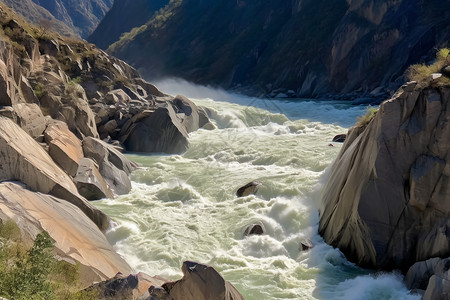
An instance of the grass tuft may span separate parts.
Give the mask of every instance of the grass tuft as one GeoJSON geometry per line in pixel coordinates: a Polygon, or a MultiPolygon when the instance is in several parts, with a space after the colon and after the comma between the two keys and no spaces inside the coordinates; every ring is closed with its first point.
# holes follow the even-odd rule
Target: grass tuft
{"type": "MultiPolygon", "coordinates": [[[[446,48],[442,48],[437,53],[435,62],[429,65],[423,64],[415,64],[409,67],[407,71],[407,76],[410,81],[416,81],[420,84],[427,84],[432,73],[440,73],[442,68],[450,64],[450,49],[446,48]]],[[[433,86],[439,86],[450,85],[450,78],[443,76],[439,78],[439,79],[432,83],[433,86]]]]}

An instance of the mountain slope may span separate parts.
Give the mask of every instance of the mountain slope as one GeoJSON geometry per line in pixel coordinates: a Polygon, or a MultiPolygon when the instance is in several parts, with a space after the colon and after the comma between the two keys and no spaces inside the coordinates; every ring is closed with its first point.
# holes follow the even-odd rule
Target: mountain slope
{"type": "Polygon", "coordinates": [[[87,37],[96,27],[100,21],[112,5],[114,0],[84,0],[80,1],[74,0],[3,0],[3,2],[34,24],[38,24],[42,19],[50,20],[54,28],[52,29],[66,35],[74,35],[83,37],[87,37]]]}
{"type": "Polygon", "coordinates": [[[110,52],[137,67],[145,76],[178,76],[198,83],[218,85],[227,88],[246,87],[255,92],[269,92],[279,88],[293,89],[297,96],[315,96],[330,93],[368,92],[394,91],[402,81],[402,75],[408,65],[434,57],[434,47],[447,47],[450,39],[450,20],[448,16],[450,1],[392,0],[379,1],[369,0],[339,0],[331,2],[323,0],[267,1],[263,2],[218,0],[214,2],[187,0],[177,0],[168,5],[165,10],[151,19],[146,25],[133,30],[109,48],[110,52]],[[144,71],[151,70],[151,75],[144,71]]]}
{"type": "Polygon", "coordinates": [[[99,47],[105,49],[111,44],[119,40],[122,33],[127,32],[146,23],[152,17],[154,13],[168,4],[169,0],[116,0],[111,8],[101,21],[93,33],[88,37],[88,41],[94,43],[99,47]],[[116,20],[124,20],[123,22],[119,22],[116,20]]]}

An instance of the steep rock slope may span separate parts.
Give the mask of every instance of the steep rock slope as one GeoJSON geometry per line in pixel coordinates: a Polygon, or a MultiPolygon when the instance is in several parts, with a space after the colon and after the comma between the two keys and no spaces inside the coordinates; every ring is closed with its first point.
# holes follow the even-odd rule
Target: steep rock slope
{"type": "Polygon", "coordinates": [[[51,29],[62,33],[69,34],[67,27],[77,36],[86,37],[93,31],[112,5],[114,0],[24,0],[3,0],[3,2],[22,15],[31,22],[35,24],[42,23],[42,20],[48,20],[46,25],[51,25],[51,29]],[[67,25],[61,27],[61,23],[67,25]]]}
{"type": "Polygon", "coordinates": [[[134,28],[143,25],[152,18],[153,14],[169,3],[169,0],[115,0],[113,5],[101,21],[95,30],[88,38],[87,40],[95,44],[100,48],[105,49],[113,43],[119,40],[122,34],[128,32],[134,28]],[[119,22],[116,20],[123,20],[119,22]]]}
{"type": "Polygon", "coordinates": [[[144,26],[135,29],[109,48],[110,52],[137,67],[147,76],[178,76],[198,83],[219,85],[226,88],[249,88],[255,92],[269,92],[281,88],[293,90],[297,96],[315,96],[327,93],[370,92],[374,95],[395,91],[402,80],[397,81],[408,65],[434,56],[433,48],[447,46],[450,39],[449,2],[436,0],[426,1],[361,0],[315,1],[311,0],[281,1],[210,1],[177,0],[170,3],[164,11],[154,17],[144,26]]]}
{"type": "MultiPolygon", "coordinates": [[[[188,145],[188,133],[200,127],[199,109],[193,103],[181,96],[175,98],[162,93],[154,86],[142,79],[134,68],[81,40],[69,39],[47,32],[42,35],[42,30],[27,23],[0,3],[0,222],[12,219],[20,228],[25,238],[34,239],[41,230],[46,230],[55,241],[56,253],[59,257],[82,265],[83,280],[86,285],[112,277],[119,271],[129,274],[131,268],[111,248],[102,233],[110,227],[110,219],[88,201],[128,193],[132,187],[128,176],[137,166],[123,155],[124,144],[131,150],[150,151],[148,147],[159,152],[184,151],[188,145]],[[155,131],[151,137],[143,135],[137,128],[155,131]],[[157,120],[164,120],[164,128],[159,124],[157,120]]],[[[208,120],[204,114],[202,121],[208,120]]]]}
{"type": "MultiPolygon", "coordinates": [[[[450,256],[450,121],[450,80],[441,74],[434,74],[424,82],[410,82],[399,89],[394,97],[382,103],[374,118],[367,124],[361,124],[350,129],[342,149],[329,171],[328,180],[323,190],[322,199],[319,209],[320,216],[319,231],[326,242],[342,250],[348,259],[362,266],[380,269],[399,269],[405,272],[415,263],[436,257],[445,258],[450,256]]],[[[449,285],[448,281],[440,291],[444,292],[449,285]]]]}
{"type": "Polygon", "coordinates": [[[2,0],[2,2],[19,14],[26,18],[29,22],[37,25],[42,24],[46,24],[51,25],[52,30],[60,33],[65,36],[73,37],[78,36],[74,29],[60,20],[59,20],[43,7],[38,5],[31,0],[24,0],[20,1],[14,0],[2,0]]]}

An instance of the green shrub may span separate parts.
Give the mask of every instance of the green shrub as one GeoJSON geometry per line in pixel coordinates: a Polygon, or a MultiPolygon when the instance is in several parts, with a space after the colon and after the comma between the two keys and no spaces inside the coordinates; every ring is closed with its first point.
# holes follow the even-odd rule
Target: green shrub
{"type": "MultiPolygon", "coordinates": [[[[431,74],[435,73],[439,73],[442,68],[450,63],[450,49],[444,48],[438,51],[436,55],[436,60],[433,64],[429,65],[423,64],[415,64],[409,67],[407,74],[408,79],[412,81],[416,81],[420,84],[421,83],[426,82],[427,78],[429,78],[431,74]]],[[[450,80],[448,77],[442,76],[438,81],[433,84],[437,85],[450,85],[450,80]]]]}
{"type": "Polygon", "coordinates": [[[366,127],[375,116],[377,113],[379,109],[379,108],[372,107],[368,107],[366,110],[366,114],[360,117],[358,117],[358,120],[356,126],[361,127],[366,127]]]}
{"type": "Polygon", "coordinates": [[[20,230],[14,222],[10,220],[2,223],[0,219],[0,296],[11,300],[32,299],[60,299],[79,300],[98,299],[97,295],[93,292],[79,291],[78,283],[79,279],[79,265],[73,265],[65,261],[59,261],[54,258],[53,253],[53,241],[47,232],[44,231],[37,235],[32,247],[27,249],[21,238],[20,230]]]}
{"type": "Polygon", "coordinates": [[[39,83],[38,82],[34,88],[34,92],[36,96],[36,97],[41,98],[44,92],[44,87],[39,83]]]}

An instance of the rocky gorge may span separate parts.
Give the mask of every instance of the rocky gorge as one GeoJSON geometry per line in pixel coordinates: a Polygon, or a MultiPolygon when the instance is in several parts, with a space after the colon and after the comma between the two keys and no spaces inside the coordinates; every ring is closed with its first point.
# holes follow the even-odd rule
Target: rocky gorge
{"type": "Polygon", "coordinates": [[[18,225],[22,241],[29,246],[40,232],[47,231],[54,243],[53,253],[55,258],[79,266],[80,279],[79,288],[86,288],[94,283],[109,279],[128,283],[119,291],[100,285],[91,287],[107,298],[116,295],[121,299],[154,298],[150,293],[165,293],[164,299],[186,299],[181,296],[189,290],[196,294],[195,299],[201,299],[199,295],[217,292],[230,299],[239,299],[239,293],[213,269],[207,266],[191,263],[183,281],[170,283],[170,289],[158,288],[167,280],[142,274],[127,276],[134,271],[113,249],[103,234],[111,225],[111,219],[88,201],[129,193],[131,186],[129,174],[139,167],[123,155],[122,151],[160,152],[173,153],[184,151],[188,145],[188,133],[209,124],[207,113],[183,96],[172,97],[164,94],[151,84],[142,79],[132,67],[83,41],[63,37],[28,24],[4,5],[0,6],[0,224],[7,224],[9,219],[18,225]],[[203,270],[217,277],[213,286],[200,286],[203,270]],[[153,292],[147,289],[153,285],[153,292]]]}
{"type": "MultiPolygon", "coordinates": [[[[241,294],[212,267],[191,261],[182,264],[183,279],[172,282],[142,273],[136,274],[124,259],[114,251],[103,234],[111,225],[111,219],[88,201],[128,194],[131,189],[129,174],[140,167],[123,155],[123,151],[148,153],[153,152],[173,154],[187,151],[189,144],[188,135],[200,128],[209,129],[215,128],[208,118],[208,110],[198,106],[184,96],[169,96],[141,78],[137,71],[124,62],[83,41],[65,38],[28,24],[4,6],[0,6],[0,208],[1,225],[12,219],[20,229],[22,239],[30,245],[41,231],[46,230],[54,241],[53,253],[56,258],[80,266],[80,289],[95,290],[104,298],[138,299],[242,299],[241,294]]],[[[398,269],[405,273],[407,286],[427,299],[445,299],[449,289],[449,175],[449,104],[448,65],[422,80],[405,84],[391,98],[384,102],[373,118],[358,124],[349,131],[341,151],[329,171],[320,206],[319,232],[327,243],[339,248],[348,259],[362,266],[379,270],[398,269]]],[[[260,182],[251,182],[238,190],[238,197],[256,193],[260,182]]],[[[254,223],[244,234],[264,235],[267,231],[262,223],[254,223]]],[[[373,21],[378,21],[369,11],[365,16],[373,21]]],[[[308,243],[300,247],[306,251],[313,246],[308,243]]],[[[360,7],[352,2],[354,11],[360,7]]]]}

